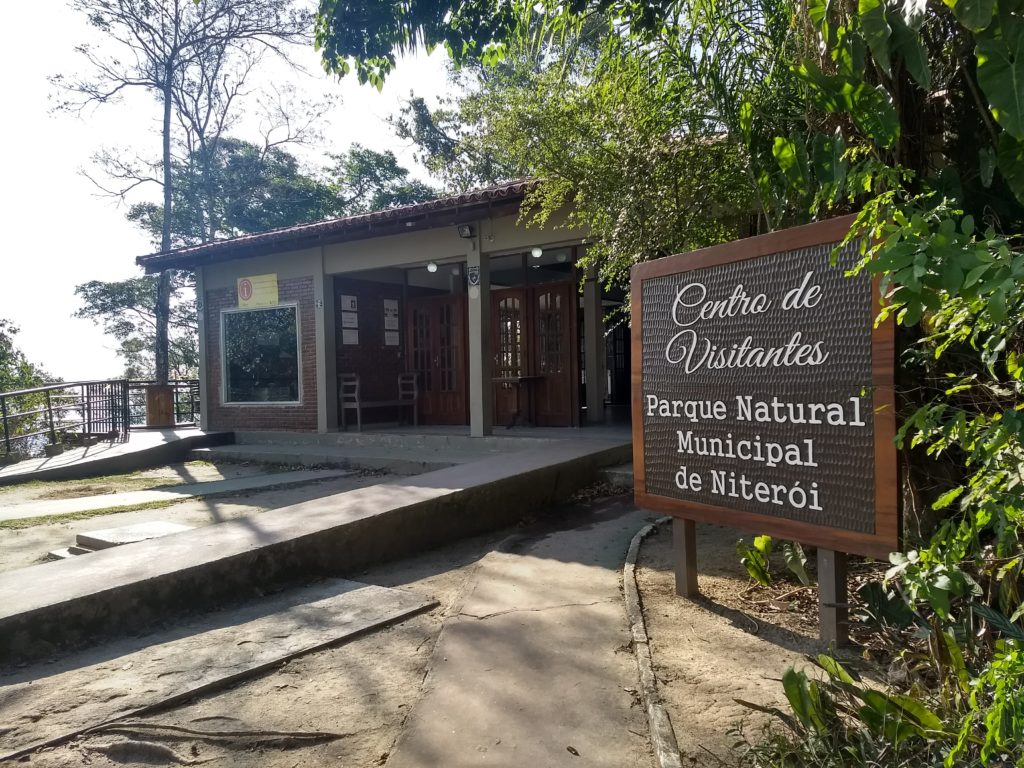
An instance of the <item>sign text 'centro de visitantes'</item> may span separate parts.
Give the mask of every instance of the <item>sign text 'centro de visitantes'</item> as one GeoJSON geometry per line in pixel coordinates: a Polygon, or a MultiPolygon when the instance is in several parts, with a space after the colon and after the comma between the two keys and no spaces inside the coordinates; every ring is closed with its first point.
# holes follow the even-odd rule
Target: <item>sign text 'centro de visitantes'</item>
{"type": "Polygon", "coordinates": [[[891,327],[874,328],[877,304],[870,274],[848,275],[859,257],[855,243],[835,251],[852,222],[846,217],[638,265],[633,271],[634,463],[638,503],[681,516],[786,537],[840,551],[883,556],[899,544],[892,388],[893,344],[891,327]]]}

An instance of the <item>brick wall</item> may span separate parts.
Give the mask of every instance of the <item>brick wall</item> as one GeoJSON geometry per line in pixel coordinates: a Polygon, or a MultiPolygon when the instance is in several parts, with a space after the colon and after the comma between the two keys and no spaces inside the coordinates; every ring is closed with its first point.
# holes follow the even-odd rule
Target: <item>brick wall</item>
{"type": "MultiPolygon", "coordinates": [[[[338,373],[355,373],[360,376],[361,398],[368,401],[397,399],[398,394],[398,376],[406,371],[405,358],[406,330],[405,306],[402,300],[403,288],[399,285],[337,277],[334,282],[337,366],[338,373]],[[359,345],[343,345],[342,310],[341,295],[356,296],[358,301],[358,321],[359,345]],[[399,301],[399,346],[385,346],[384,303],[385,298],[399,301]]],[[[398,420],[398,409],[374,408],[364,410],[363,417],[366,422],[398,420]]],[[[354,420],[354,410],[347,415],[354,420]]]]}
{"type": "Polygon", "coordinates": [[[205,296],[207,360],[207,409],[210,430],[252,430],[317,431],[317,399],[315,321],[312,277],[279,280],[278,286],[279,300],[283,304],[297,303],[301,367],[300,372],[300,403],[292,405],[222,404],[223,388],[221,342],[221,311],[238,307],[235,288],[208,290],[205,296]]]}

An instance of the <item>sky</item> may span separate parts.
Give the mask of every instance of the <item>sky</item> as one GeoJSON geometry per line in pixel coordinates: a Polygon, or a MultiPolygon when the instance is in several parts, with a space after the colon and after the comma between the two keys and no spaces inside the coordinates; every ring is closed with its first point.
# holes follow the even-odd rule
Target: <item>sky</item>
{"type": "MultiPolygon", "coordinates": [[[[102,196],[82,172],[96,173],[90,158],[103,148],[149,157],[159,157],[159,102],[140,92],[122,101],[75,115],[52,111],[59,93],[47,79],[54,74],[86,73],[86,61],[73,49],[83,42],[100,40],[65,0],[38,0],[32,3],[14,3],[5,8],[5,32],[0,35],[0,84],[5,106],[0,121],[0,141],[5,149],[0,183],[0,316],[21,328],[15,342],[30,360],[65,381],[119,377],[124,365],[115,353],[116,343],[90,321],[71,317],[80,304],[73,289],[88,280],[117,280],[141,274],[133,258],[154,251],[150,239],[125,219],[126,205],[102,196]]],[[[393,150],[401,163],[419,175],[410,147],[396,139],[384,121],[412,91],[430,98],[445,90],[445,62],[441,51],[402,62],[381,93],[348,77],[340,81],[323,74],[313,47],[295,55],[309,75],[296,74],[272,65],[260,79],[269,84],[287,77],[306,98],[332,97],[339,102],[322,126],[324,150],[342,152],[354,141],[377,151],[393,150]]],[[[239,138],[256,138],[252,123],[239,125],[239,138]]],[[[140,192],[144,199],[160,200],[160,188],[156,186],[140,192]]]]}

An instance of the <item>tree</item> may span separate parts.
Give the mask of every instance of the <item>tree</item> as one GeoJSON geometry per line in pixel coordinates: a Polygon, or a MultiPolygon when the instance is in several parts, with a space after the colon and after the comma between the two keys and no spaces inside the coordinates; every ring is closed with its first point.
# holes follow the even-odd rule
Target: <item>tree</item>
{"type": "Polygon", "coordinates": [[[409,178],[409,171],[398,164],[396,157],[391,151],[379,152],[368,149],[358,144],[352,144],[346,153],[331,156],[335,163],[324,172],[331,180],[332,186],[336,194],[341,215],[351,215],[379,210],[400,205],[406,205],[425,201],[437,196],[438,191],[426,183],[409,178]]]}
{"type": "Polygon", "coordinates": [[[427,167],[443,169],[449,181],[491,182],[526,176],[540,177],[545,182],[529,195],[523,211],[529,221],[542,225],[555,214],[566,214],[566,225],[589,228],[591,241],[584,264],[597,266],[607,284],[627,285],[629,268],[638,261],[733,239],[747,223],[753,199],[745,172],[744,155],[707,117],[711,106],[697,88],[677,80],[670,83],[652,77],[652,64],[645,58],[625,52],[613,60],[603,60],[588,29],[576,29],[564,36],[559,47],[512,43],[501,63],[467,62],[459,78],[465,89],[436,113],[430,113],[421,99],[410,102],[398,120],[407,136],[416,141],[427,167]]]}
{"type": "MultiPolygon", "coordinates": [[[[194,74],[198,62],[252,45],[279,51],[281,45],[302,40],[307,21],[305,14],[292,10],[290,5],[267,0],[172,0],[149,2],[140,0],[74,0],[73,7],[87,16],[91,24],[104,35],[106,43],[102,52],[85,45],[78,48],[92,70],[85,78],[55,79],[75,97],[77,106],[109,103],[127,89],[141,88],[157,96],[162,108],[161,139],[161,172],[159,177],[146,177],[163,185],[163,226],[160,245],[162,252],[172,248],[171,214],[174,182],[172,171],[172,118],[175,106],[183,103],[176,94],[194,74]]],[[[168,377],[168,327],[172,276],[167,272],[158,277],[156,294],[155,371],[158,382],[165,383],[168,377]]]]}
{"type": "Polygon", "coordinates": [[[8,320],[0,317],[0,392],[39,387],[52,378],[37,365],[29,361],[21,350],[16,346],[14,338],[20,330],[8,320]]]}
{"type": "MultiPolygon", "coordinates": [[[[284,149],[225,137],[216,143],[212,157],[176,159],[171,167],[176,180],[172,210],[173,247],[183,247],[235,236],[431,199],[437,192],[425,184],[412,180],[390,152],[380,153],[354,145],[348,152],[332,156],[335,165],[310,171],[303,170],[298,160],[284,149]]],[[[118,342],[127,378],[153,378],[152,354],[157,332],[155,301],[159,285],[156,277],[142,276],[114,282],[90,281],[75,288],[83,306],[73,316],[90,319],[118,342]]],[[[198,334],[193,276],[188,272],[172,271],[169,292],[168,338],[169,368],[175,378],[195,377],[198,365],[198,334]]],[[[163,206],[155,203],[136,203],[126,216],[159,242],[164,230],[163,206]]]]}
{"type": "MultiPolygon", "coordinates": [[[[92,281],[76,286],[75,292],[83,304],[72,316],[91,320],[119,342],[119,353],[125,361],[124,377],[135,379],[152,379],[154,374],[152,353],[157,326],[155,307],[159,277],[147,275],[114,282],[92,281]]],[[[198,344],[196,318],[196,304],[191,291],[195,286],[189,273],[174,270],[172,275],[170,311],[168,323],[170,377],[177,379],[195,378],[198,371],[198,344]]]]}

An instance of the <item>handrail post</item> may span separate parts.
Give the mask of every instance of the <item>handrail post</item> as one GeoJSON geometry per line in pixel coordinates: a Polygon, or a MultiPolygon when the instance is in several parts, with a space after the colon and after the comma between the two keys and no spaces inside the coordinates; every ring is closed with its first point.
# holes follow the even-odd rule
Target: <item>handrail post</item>
{"type": "Polygon", "coordinates": [[[120,381],[121,389],[121,407],[123,422],[123,432],[125,440],[130,438],[131,422],[129,396],[129,380],[126,378],[120,381]]]}
{"type": "Polygon", "coordinates": [[[8,416],[6,398],[4,395],[0,395],[0,415],[2,419],[4,427],[4,436],[5,450],[8,455],[11,453],[10,428],[8,422],[8,416]]]}
{"type": "Polygon", "coordinates": [[[51,444],[56,445],[57,441],[56,437],[52,405],[51,390],[48,388],[45,392],[50,431],[51,444]]]}

